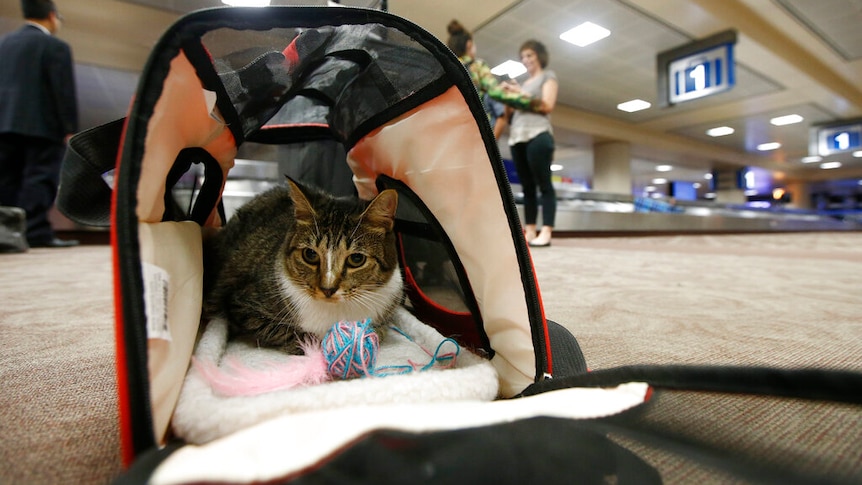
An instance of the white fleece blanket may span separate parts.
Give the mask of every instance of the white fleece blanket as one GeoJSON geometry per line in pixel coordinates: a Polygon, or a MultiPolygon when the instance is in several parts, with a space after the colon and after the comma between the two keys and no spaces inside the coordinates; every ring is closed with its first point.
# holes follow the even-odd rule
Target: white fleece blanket
{"type": "MultiPolygon", "coordinates": [[[[369,405],[417,403],[421,404],[449,401],[492,401],[498,395],[498,379],[495,369],[489,361],[461,347],[452,367],[430,369],[402,374],[323,382],[253,395],[224,395],[202,371],[200,365],[190,366],[172,419],[172,428],[175,434],[191,443],[202,444],[256,424],[284,415],[369,405]]],[[[284,365],[297,357],[274,350],[258,348],[247,343],[227,340],[227,323],[217,319],[209,322],[195,347],[194,358],[197,364],[212,364],[227,375],[234,371],[237,364],[256,368],[284,365]]],[[[445,339],[435,330],[421,322],[403,308],[396,315],[396,326],[413,340],[408,339],[392,329],[378,347],[376,369],[431,362],[428,352],[433,353],[445,339]]]]}

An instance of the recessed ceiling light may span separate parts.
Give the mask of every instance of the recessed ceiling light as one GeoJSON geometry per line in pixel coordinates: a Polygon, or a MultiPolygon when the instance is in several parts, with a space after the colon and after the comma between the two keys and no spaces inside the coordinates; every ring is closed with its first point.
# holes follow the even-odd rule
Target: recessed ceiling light
{"type": "Polygon", "coordinates": [[[553,171],[559,171],[563,170],[564,167],[562,165],[558,164],[553,164],[551,165],[550,166],[550,170],[553,171]]]}
{"type": "Polygon", "coordinates": [[[822,169],[833,169],[838,168],[842,166],[841,162],[827,162],[820,165],[821,170],[822,169]]]}
{"type": "Polygon", "coordinates": [[[803,157],[801,160],[802,163],[814,163],[822,161],[822,156],[818,156],[814,155],[816,156],[811,156],[803,157]]]}
{"type": "Polygon", "coordinates": [[[706,131],[706,134],[710,136],[715,137],[725,136],[733,133],[736,131],[732,128],[727,126],[723,126],[712,128],[706,131]]]}
{"type": "Polygon", "coordinates": [[[852,154],[852,156],[858,158],[862,158],[862,150],[858,151],[854,151],[852,154]]]}
{"type": "Polygon", "coordinates": [[[777,149],[781,147],[781,144],[777,142],[767,142],[769,143],[765,143],[757,145],[757,150],[762,151],[769,151],[777,149]]]}
{"type": "Polygon", "coordinates": [[[663,178],[654,178],[656,179],[652,179],[651,183],[657,185],[665,184],[669,181],[667,179],[663,178]]]}
{"type": "Polygon", "coordinates": [[[652,105],[648,102],[640,99],[634,99],[629,101],[621,103],[617,105],[617,109],[628,112],[634,112],[646,109],[652,105]]]}
{"type": "Polygon", "coordinates": [[[561,34],[560,39],[576,45],[580,47],[584,47],[604,38],[610,36],[610,30],[591,22],[585,22],[561,34]]]}
{"type": "MultiPolygon", "coordinates": [[[[656,190],[656,187],[652,186],[646,186],[644,189],[645,192],[652,192],[656,190]]],[[[861,180],[860,182],[862,182],[861,180]]]]}
{"type": "Polygon", "coordinates": [[[702,184],[698,182],[695,182],[692,184],[693,188],[698,189],[702,187],[702,184]]]}
{"type": "Polygon", "coordinates": [[[656,171],[661,172],[668,172],[672,170],[674,166],[668,165],[657,165],[656,167],[656,171]]]}
{"type": "Polygon", "coordinates": [[[527,71],[526,67],[522,63],[512,60],[508,60],[491,69],[492,74],[499,76],[508,75],[511,79],[519,76],[527,71]]]}
{"type": "Polygon", "coordinates": [[[713,179],[713,174],[711,173],[707,173],[705,174],[704,175],[704,179],[709,180],[713,179]]]}
{"type": "Polygon", "coordinates": [[[231,6],[261,7],[270,6],[270,0],[222,0],[222,3],[231,6]]]}
{"type": "Polygon", "coordinates": [[[770,123],[776,126],[780,126],[798,123],[803,121],[803,117],[797,114],[792,114],[790,115],[783,116],[772,118],[770,121],[770,123]]]}

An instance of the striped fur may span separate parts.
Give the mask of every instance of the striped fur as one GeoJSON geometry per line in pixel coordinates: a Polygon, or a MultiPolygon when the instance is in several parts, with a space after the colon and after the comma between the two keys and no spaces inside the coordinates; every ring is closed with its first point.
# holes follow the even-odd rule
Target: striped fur
{"type": "Polygon", "coordinates": [[[403,290],[393,230],[397,193],[391,190],[382,191],[372,202],[334,197],[313,188],[301,187],[289,180],[289,187],[278,187],[260,195],[241,208],[222,230],[206,242],[205,317],[223,316],[227,319],[233,336],[247,336],[262,346],[280,348],[292,353],[299,353],[299,341],[306,336],[320,337],[337,321],[371,318],[378,332],[383,332],[395,308],[403,301],[403,290]]]}

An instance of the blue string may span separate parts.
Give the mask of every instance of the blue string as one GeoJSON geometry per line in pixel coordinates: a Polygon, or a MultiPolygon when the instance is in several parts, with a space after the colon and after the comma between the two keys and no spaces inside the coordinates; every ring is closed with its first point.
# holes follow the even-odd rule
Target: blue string
{"type": "MultiPolygon", "coordinates": [[[[448,363],[455,359],[460,353],[460,346],[453,338],[446,338],[439,343],[429,362],[417,370],[421,372],[432,368],[439,363],[448,363]],[[455,347],[454,355],[448,355],[440,356],[441,348],[447,343],[452,343],[455,347]]],[[[373,370],[372,375],[379,377],[384,377],[390,375],[401,375],[410,373],[417,369],[412,365],[394,365],[390,366],[384,366],[377,369],[373,370]]],[[[415,343],[414,339],[399,328],[392,325],[390,328],[403,336],[409,341],[415,343]]]]}

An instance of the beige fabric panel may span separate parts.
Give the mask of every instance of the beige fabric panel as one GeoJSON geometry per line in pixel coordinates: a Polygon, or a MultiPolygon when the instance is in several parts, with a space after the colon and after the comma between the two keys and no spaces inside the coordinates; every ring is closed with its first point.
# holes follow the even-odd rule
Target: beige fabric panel
{"type": "MultiPolygon", "coordinates": [[[[145,149],[137,192],[138,197],[137,216],[141,222],[161,222],[164,211],[165,180],[180,151],[190,147],[200,147],[212,154],[222,167],[224,179],[229,169],[233,167],[237,150],[233,135],[223,122],[215,106],[215,95],[204,90],[194,68],[182,52],[171,61],[171,70],[164,83],[163,90],[148,124],[145,149]]],[[[212,214],[208,223],[214,222],[212,214]]]]}
{"type": "Polygon", "coordinates": [[[512,397],[533,382],[536,372],[534,351],[520,269],[507,217],[479,129],[463,97],[455,87],[446,93],[375,130],[359,142],[348,154],[348,162],[353,170],[360,197],[369,199],[376,194],[375,180],[378,174],[388,175],[409,185],[437,217],[457,250],[477,299],[491,344],[496,353],[492,361],[501,377],[501,394],[505,397],[512,397]]]}
{"type": "Polygon", "coordinates": [[[154,434],[157,441],[163,443],[189,364],[198,330],[201,314],[203,275],[201,229],[195,222],[165,222],[161,223],[139,223],[140,258],[144,267],[145,302],[147,310],[148,340],[148,365],[154,434]]]}
{"type": "Polygon", "coordinates": [[[418,433],[463,429],[505,423],[539,416],[574,419],[588,419],[613,415],[642,404],[650,387],[643,383],[628,383],[612,388],[569,388],[522,398],[487,402],[463,401],[417,404],[362,406],[284,415],[234,433],[204,445],[187,445],[173,453],[155,471],[148,482],[153,484],[208,483],[261,483],[272,482],[316,468],[336,454],[375,430],[387,429],[418,433]]]}

